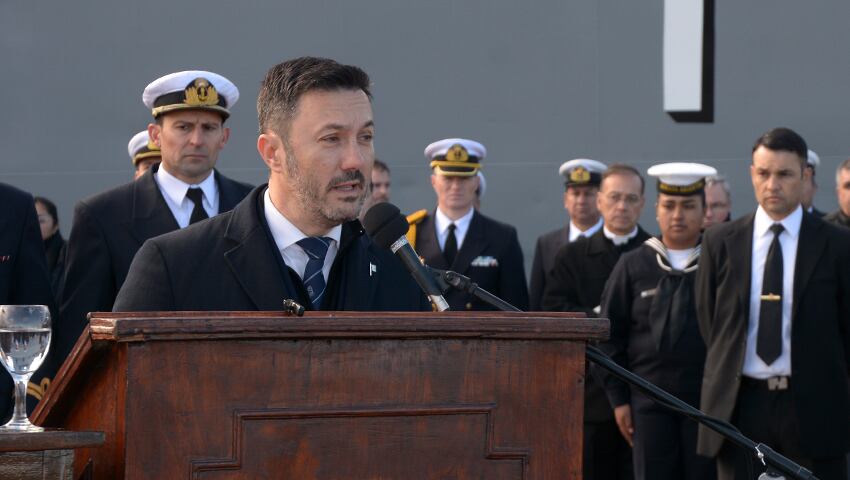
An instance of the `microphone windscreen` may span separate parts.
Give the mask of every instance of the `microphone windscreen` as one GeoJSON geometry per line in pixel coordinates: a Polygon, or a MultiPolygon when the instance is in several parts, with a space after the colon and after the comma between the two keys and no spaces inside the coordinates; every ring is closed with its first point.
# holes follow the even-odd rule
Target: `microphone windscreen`
{"type": "Polygon", "coordinates": [[[371,207],[366,213],[363,220],[363,225],[367,233],[378,246],[382,248],[389,249],[393,243],[406,234],[409,228],[409,225],[405,216],[401,214],[399,208],[392,204],[383,202],[371,207]]]}

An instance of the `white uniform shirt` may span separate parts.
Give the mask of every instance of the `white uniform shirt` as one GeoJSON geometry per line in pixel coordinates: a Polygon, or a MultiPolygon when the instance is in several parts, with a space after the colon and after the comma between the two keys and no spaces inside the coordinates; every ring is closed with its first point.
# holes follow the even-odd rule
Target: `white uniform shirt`
{"type": "Polygon", "coordinates": [[[200,188],[203,193],[202,205],[209,217],[217,216],[219,209],[219,201],[218,188],[215,178],[215,170],[211,171],[210,175],[199,184],[191,185],[175,177],[161,167],[154,174],[154,179],[180,228],[184,228],[190,224],[191,215],[194,208],[194,202],[185,195],[190,188],[200,188]]]}
{"type": "Polygon", "coordinates": [[[455,235],[457,242],[457,246],[458,252],[461,248],[468,230],[475,209],[471,207],[468,213],[458,219],[453,221],[441,211],[438,206],[436,211],[435,220],[435,224],[438,242],[442,252],[448,235],[448,228],[451,223],[455,223],[455,235]]]}
{"type": "Polygon", "coordinates": [[[742,373],[751,378],[764,379],[774,376],[791,376],[791,318],[793,295],[793,283],[799,236],[803,214],[801,206],[778,222],[774,221],[760,206],[755,213],[752,244],[751,281],[749,311],[745,357],[742,373]],[[768,253],[774,234],[769,228],[775,223],[782,223],[784,229],[778,237],[782,248],[783,268],[782,317],[782,351],[780,356],[768,367],[757,354],[756,350],[764,270],[768,253]]]}
{"type": "Polygon", "coordinates": [[[568,242],[572,242],[576,240],[579,236],[589,237],[596,233],[603,225],[603,219],[600,217],[596,224],[584,231],[581,231],[571,220],[569,226],[569,237],[568,242]]]}

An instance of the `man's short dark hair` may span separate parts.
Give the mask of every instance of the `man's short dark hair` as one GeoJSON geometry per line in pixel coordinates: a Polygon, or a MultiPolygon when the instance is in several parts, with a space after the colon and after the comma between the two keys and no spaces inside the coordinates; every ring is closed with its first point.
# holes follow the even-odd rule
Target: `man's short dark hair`
{"type": "Polygon", "coordinates": [[[35,203],[39,203],[46,209],[48,214],[52,217],[54,224],[59,225],[58,217],[57,208],[54,202],[44,197],[37,196],[33,198],[35,203]]]}
{"type": "Polygon", "coordinates": [[[753,145],[752,152],[754,152],[760,147],[764,147],[770,150],[777,151],[786,151],[796,153],[800,160],[801,166],[801,170],[807,166],[808,148],[804,139],[794,131],[788,128],[782,127],[778,127],[770,130],[761,135],[753,145]]]}
{"type": "Polygon", "coordinates": [[[283,136],[297,108],[300,97],[307,92],[313,90],[329,91],[340,90],[361,90],[371,99],[369,76],[359,67],[341,64],[331,59],[311,57],[300,57],[273,66],[266,74],[261,84],[257,102],[258,121],[260,133],[273,131],[283,136]]]}
{"type": "Polygon", "coordinates": [[[613,175],[636,175],[640,180],[641,187],[640,192],[643,196],[645,189],[645,180],[638,170],[630,165],[619,163],[615,163],[608,166],[608,168],[601,174],[600,189],[607,178],[613,175]]]}
{"type": "Polygon", "coordinates": [[[390,169],[386,163],[376,158],[374,161],[373,170],[382,171],[388,172],[387,173],[387,175],[391,173],[390,169]]]}

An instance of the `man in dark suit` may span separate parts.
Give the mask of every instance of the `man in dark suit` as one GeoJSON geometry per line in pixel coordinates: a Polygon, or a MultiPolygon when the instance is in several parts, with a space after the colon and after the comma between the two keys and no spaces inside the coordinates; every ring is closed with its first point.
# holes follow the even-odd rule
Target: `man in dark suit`
{"type": "Polygon", "coordinates": [[[220,152],[228,140],[229,130],[224,123],[238,98],[238,90],[229,80],[212,72],[186,71],[167,75],[152,82],[144,91],[143,100],[156,120],[147,127],[150,139],[161,151],[162,162],[134,181],[80,201],[75,208],[74,222],[69,239],[61,309],[63,325],[56,333],[56,346],[63,357],[68,354],[87,323],[87,313],[94,311],[111,311],[116,296],[127,275],[132,259],[145,240],[232,209],[251,190],[250,186],[227,178],[214,169],[220,152]]]}
{"type": "Polygon", "coordinates": [[[607,167],[603,163],[588,159],[574,159],[563,163],[559,169],[559,173],[565,180],[564,207],[570,219],[566,226],[549,232],[539,237],[536,242],[530,276],[530,310],[535,311],[541,309],[543,293],[545,289],[546,274],[553,266],[555,257],[560,247],[583,236],[590,237],[602,227],[602,219],[597,206],[597,197],[601,175],[607,167]]]}
{"type": "MultiPolygon", "coordinates": [[[[0,304],[19,305],[47,305],[55,315],[52,289],[46,263],[46,259],[33,197],[29,194],[9,185],[0,183],[0,242],[0,304]]],[[[0,374],[0,419],[4,424],[11,415],[13,404],[13,381],[4,368],[0,374]]],[[[28,390],[30,393],[27,397],[30,411],[43,392],[41,378],[47,365],[43,365],[31,380],[28,390]]]]}
{"type": "MultiPolygon", "coordinates": [[[[637,223],[644,204],[644,179],[637,170],[627,165],[613,164],[603,173],[597,203],[603,219],[603,228],[590,237],[583,237],[561,247],[548,274],[543,300],[543,309],[549,311],[577,311],[596,316],[605,284],[621,255],[640,246],[650,237],[637,223]]],[[[629,447],[620,433],[611,407],[602,388],[590,374],[586,367],[584,426],[584,479],[616,479],[631,478],[631,455],[629,447]]]]}
{"type": "Polygon", "coordinates": [[[283,310],[282,300],[292,298],[310,310],[428,310],[427,299],[394,256],[377,248],[365,234],[357,218],[366,196],[374,157],[373,137],[374,133],[368,75],[360,69],[326,59],[303,57],[272,66],[262,83],[258,100],[260,135],[256,146],[270,172],[269,183],[253,190],[234,210],[196,225],[149,240],[139,250],[114,305],[114,311],[151,310],[283,310]]]}
{"type": "MultiPolygon", "coordinates": [[[[437,197],[437,207],[432,213],[413,214],[415,224],[408,236],[415,235],[413,243],[427,265],[438,269],[451,270],[469,277],[482,288],[523,310],[528,309],[528,293],[523,264],[523,256],[515,228],[483,215],[473,208],[480,179],[477,174],[487,150],[481,143],[467,139],[451,138],[434,142],[426,147],[425,154],[432,170],[431,182],[437,197]]],[[[493,310],[491,306],[462,291],[450,290],[444,296],[452,310],[493,310]]]]}
{"type": "MultiPolygon", "coordinates": [[[[848,391],[848,366],[850,362],[850,233],[807,212],[801,207],[802,186],[811,172],[806,167],[807,143],[792,130],[777,127],[761,136],[754,144],[750,171],[758,207],[755,213],[705,231],[696,282],[697,315],[707,352],[701,396],[701,409],[712,416],[733,422],[747,437],[766,444],[813,471],[821,479],[847,479],[844,455],[850,445],[850,395],[848,391]]],[[[754,479],[760,464],[753,453],[739,448],[700,425],[698,453],[716,458],[720,479],[754,479]]]]}

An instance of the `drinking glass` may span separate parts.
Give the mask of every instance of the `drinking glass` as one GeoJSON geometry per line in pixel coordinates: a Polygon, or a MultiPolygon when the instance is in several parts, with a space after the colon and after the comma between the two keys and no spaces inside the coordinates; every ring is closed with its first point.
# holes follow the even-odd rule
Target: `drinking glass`
{"type": "Polygon", "coordinates": [[[13,378],[15,386],[15,406],[13,415],[10,421],[0,428],[0,431],[30,431],[34,432],[43,431],[43,428],[33,425],[27,417],[26,406],[27,385],[32,374],[42,363],[48,351],[51,337],[51,323],[49,309],[43,305],[0,305],[0,361],[13,378]]]}

